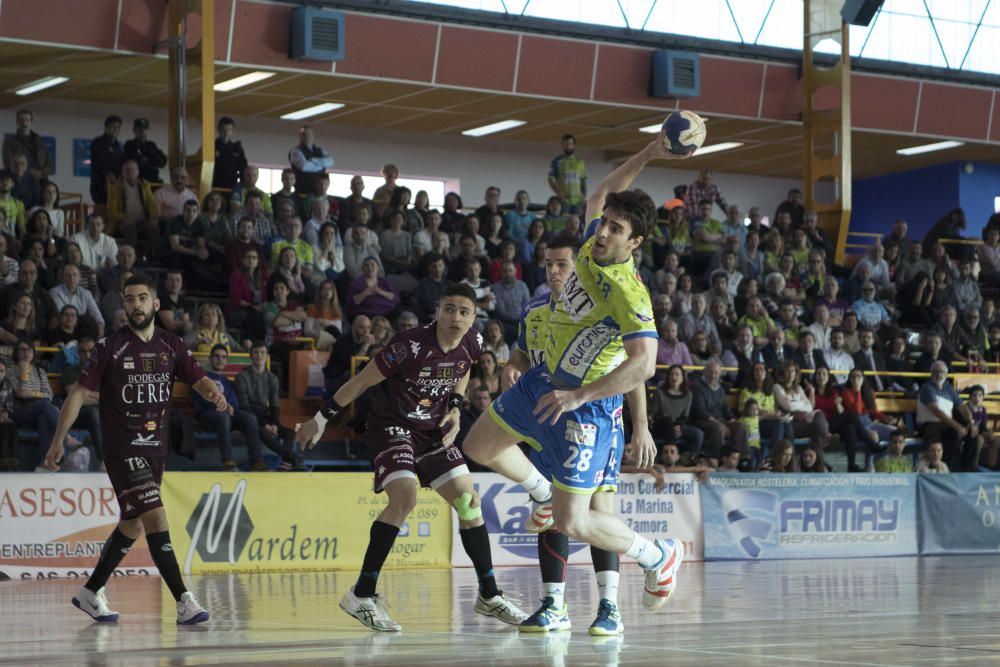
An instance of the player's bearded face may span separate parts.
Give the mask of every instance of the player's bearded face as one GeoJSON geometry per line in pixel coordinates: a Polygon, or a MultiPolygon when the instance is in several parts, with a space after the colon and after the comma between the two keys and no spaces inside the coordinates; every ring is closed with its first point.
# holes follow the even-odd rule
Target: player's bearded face
{"type": "Polygon", "coordinates": [[[151,302],[144,306],[137,303],[126,309],[126,313],[129,323],[132,328],[141,330],[145,328],[152,322],[155,310],[151,302]]]}

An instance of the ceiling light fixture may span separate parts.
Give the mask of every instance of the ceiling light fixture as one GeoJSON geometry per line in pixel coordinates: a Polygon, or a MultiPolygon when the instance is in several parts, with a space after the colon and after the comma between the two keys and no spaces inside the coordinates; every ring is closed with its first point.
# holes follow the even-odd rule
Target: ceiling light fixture
{"type": "Polygon", "coordinates": [[[255,71],[214,85],[214,90],[222,92],[228,92],[273,77],[276,72],[255,71]]]}
{"type": "Polygon", "coordinates": [[[948,149],[963,146],[965,142],[949,140],[929,144],[921,145],[903,149],[898,149],[895,153],[905,156],[909,156],[948,149]]]}
{"type": "Polygon", "coordinates": [[[13,91],[17,96],[26,96],[40,91],[49,88],[62,84],[69,80],[68,77],[58,76],[49,76],[33,81],[13,91]]]}
{"type": "Polygon", "coordinates": [[[646,126],[639,129],[640,132],[645,133],[654,134],[659,133],[662,128],[662,123],[658,123],[652,125],[646,126]]]}
{"type": "Polygon", "coordinates": [[[463,131],[462,134],[466,136],[479,137],[503,131],[524,125],[527,121],[517,120],[505,120],[499,122],[463,131]]]}
{"type": "Polygon", "coordinates": [[[331,103],[327,102],[281,115],[280,118],[287,120],[299,120],[342,108],[345,104],[337,103],[331,103]]]}
{"type": "Polygon", "coordinates": [[[708,154],[732,149],[741,147],[745,144],[741,142],[725,142],[702,147],[696,150],[694,157],[702,156],[708,154]]]}

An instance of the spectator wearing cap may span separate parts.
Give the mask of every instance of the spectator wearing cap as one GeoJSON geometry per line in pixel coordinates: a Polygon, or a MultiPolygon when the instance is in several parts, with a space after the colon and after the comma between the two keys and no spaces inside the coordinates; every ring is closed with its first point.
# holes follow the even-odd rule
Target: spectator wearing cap
{"type": "Polygon", "coordinates": [[[154,142],[148,139],[149,121],[145,118],[137,118],[133,125],[134,138],[124,143],[123,154],[124,160],[135,160],[139,168],[139,174],[142,179],[151,183],[161,183],[160,171],[167,163],[167,156],[154,142]]]}
{"type": "Polygon", "coordinates": [[[169,221],[178,216],[182,215],[185,204],[191,200],[197,201],[197,196],[188,187],[188,174],[185,166],[175,166],[170,171],[170,183],[156,190],[155,196],[161,220],[169,221]]]}
{"type": "Polygon", "coordinates": [[[295,173],[297,190],[300,194],[311,196],[319,195],[318,177],[334,165],[334,160],[325,149],[315,144],[314,132],[310,125],[303,125],[299,130],[299,143],[290,150],[288,157],[290,165],[295,173]]]}
{"type": "Polygon", "coordinates": [[[942,361],[935,361],[930,368],[931,377],[920,389],[918,393],[916,415],[916,423],[924,443],[942,442],[945,450],[945,459],[951,469],[957,471],[974,470],[975,447],[962,448],[962,441],[968,434],[967,424],[972,423],[972,416],[967,406],[962,401],[958,393],[948,380],[948,366],[942,361]]]}
{"type": "Polygon", "coordinates": [[[122,123],[122,119],[116,115],[109,115],[104,122],[104,130],[103,134],[93,139],[90,146],[90,192],[93,202],[97,205],[106,205],[108,200],[108,192],[111,184],[120,177],[122,164],[124,158],[123,147],[118,138],[122,123]]]}
{"type": "Polygon", "coordinates": [[[215,159],[212,184],[213,189],[219,189],[231,191],[235,188],[248,162],[241,142],[234,139],[234,132],[235,124],[232,118],[224,116],[219,119],[217,126],[218,134],[215,141],[215,159]]]}
{"type": "Polygon", "coordinates": [[[6,135],[3,142],[2,152],[4,168],[12,169],[14,156],[19,154],[26,156],[28,163],[28,169],[33,176],[37,180],[49,177],[54,170],[52,159],[47,146],[40,136],[31,129],[33,124],[33,112],[25,108],[16,112],[16,128],[15,133],[6,135]]]}

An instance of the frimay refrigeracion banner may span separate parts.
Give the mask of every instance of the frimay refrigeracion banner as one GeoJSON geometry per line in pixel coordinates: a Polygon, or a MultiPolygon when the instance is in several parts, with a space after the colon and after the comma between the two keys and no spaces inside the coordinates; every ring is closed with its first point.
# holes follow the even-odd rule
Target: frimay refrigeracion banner
{"type": "MultiPolygon", "coordinates": [[[[164,478],[162,494],[171,526],[171,539],[184,573],[225,573],[310,570],[359,569],[369,540],[370,524],[388,504],[387,495],[372,492],[372,476],[366,473],[296,474],[168,473],[164,478]]],[[[423,488],[418,494],[417,504],[395,542],[386,567],[438,567],[450,564],[451,544],[451,508],[434,492],[423,488]]]]}
{"type": "MultiPolygon", "coordinates": [[[[102,548],[118,521],[119,509],[115,494],[106,475],[97,473],[36,473],[32,474],[0,474],[0,579],[87,578],[98,559],[102,548]]],[[[115,576],[147,575],[156,574],[145,540],[138,540],[116,571],[115,576]]]]}
{"type": "Polygon", "coordinates": [[[894,556],[917,555],[916,476],[879,474],[858,475],[832,474],[772,474],[768,475],[713,475],[701,491],[706,560],[774,559],[894,556]]]}
{"type": "MultiPolygon", "coordinates": [[[[703,552],[701,494],[701,484],[690,474],[668,474],[662,490],[657,490],[653,476],[641,474],[622,474],[614,503],[615,513],[636,531],[650,538],[673,536],[684,541],[687,560],[701,560],[703,552]]],[[[473,479],[481,499],[483,515],[490,537],[494,565],[537,565],[537,535],[524,529],[531,511],[528,495],[521,486],[493,473],[473,473],[473,479]]],[[[464,550],[458,532],[458,523],[456,519],[452,541],[452,565],[471,567],[471,562],[464,550]]],[[[570,545],[569,564],[584,564],[592,562],[588,545],[572,541],[570,545]]]]}
{"type": "Polygon", "coordinates": [[[993,474],[924,474],[919,476],[918,487],[918,505],[921,528],[920,552],[927,555],[1000,553],[1000,476],[993,474]]]}

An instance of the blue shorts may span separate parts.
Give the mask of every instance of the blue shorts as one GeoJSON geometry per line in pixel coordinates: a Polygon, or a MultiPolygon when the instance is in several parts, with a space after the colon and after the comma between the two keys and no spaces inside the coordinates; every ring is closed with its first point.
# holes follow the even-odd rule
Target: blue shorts
{"type": "Polygon", "coordinates": [[[542,396],[555,389],[544,366],[536,366],[526,372],[514,386],[505,392],[492,403],[489,410],[491,416],[501,428],[529,444],[535,450],[531,460],[542,473],[548,475],[554,485],[561,490],[576,493],[589,494],[599,490],[616,490],[622,451],[622,397],[618,395],[587,403],[570,412],[563,413],[555,425],[541,424],[533,413],[542,396]]]}

